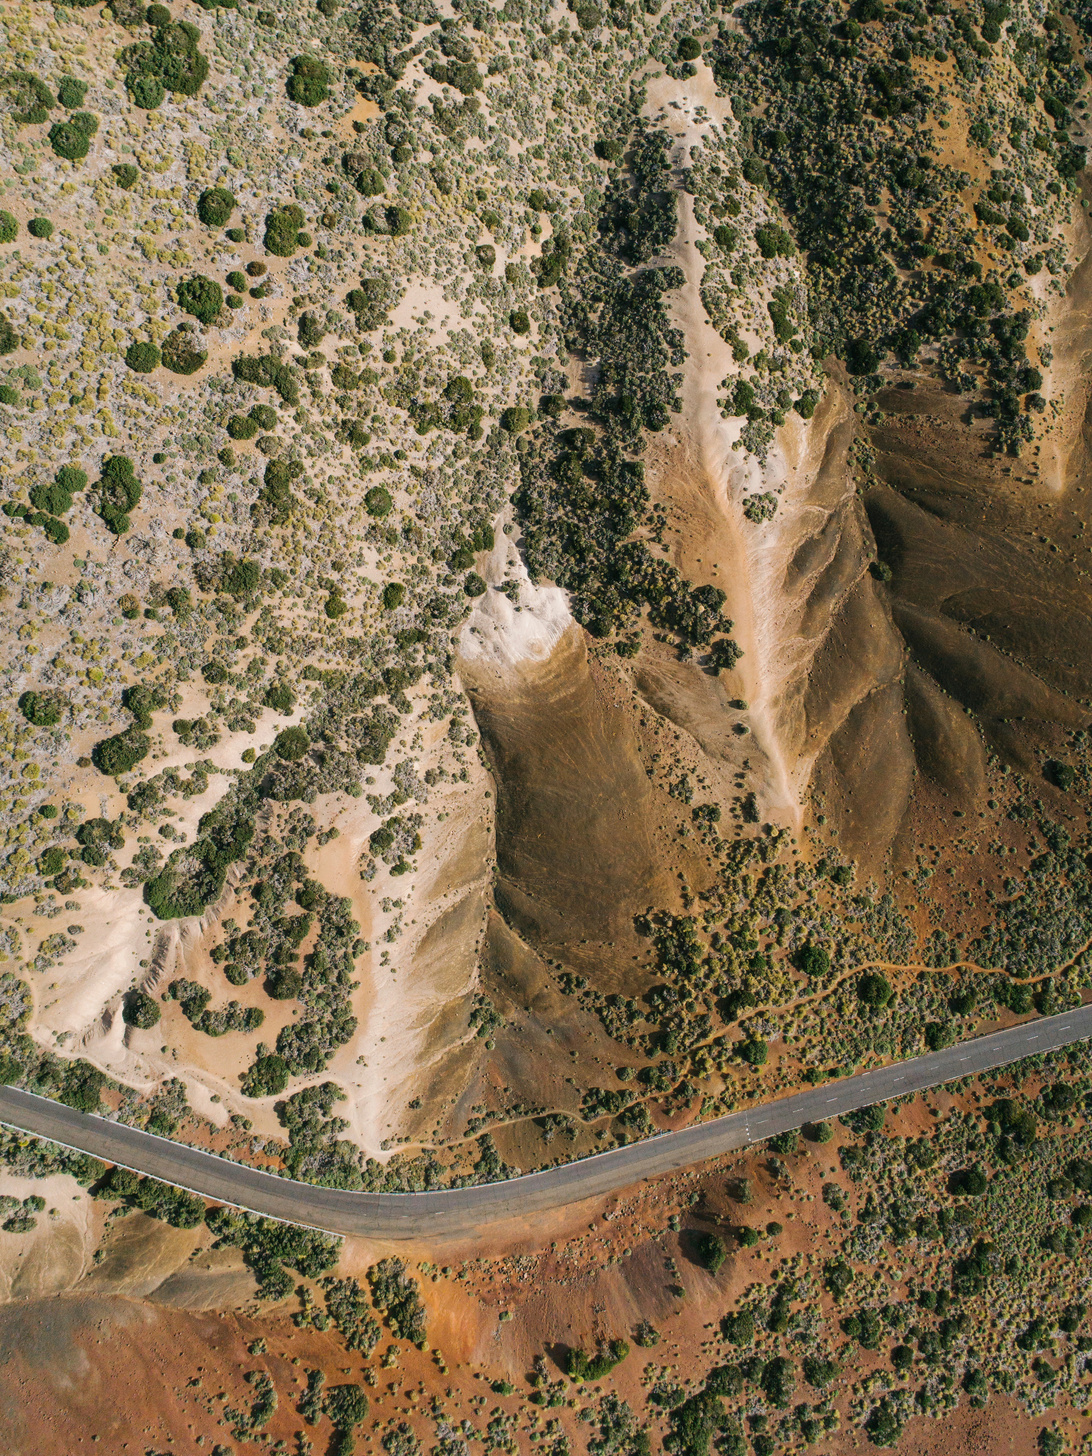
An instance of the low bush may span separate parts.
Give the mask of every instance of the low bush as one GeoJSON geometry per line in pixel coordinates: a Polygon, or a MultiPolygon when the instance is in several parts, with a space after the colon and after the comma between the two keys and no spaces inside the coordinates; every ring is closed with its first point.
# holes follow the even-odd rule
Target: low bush
{"type": "Polygon", "coordinates": [[[28,232],[34,237],[46,241],[52,237],[54,230],[54,224],[44,217],[34,217],[28,223],[28,232]]]}
{"type": "Polygon", "coordinates": [[[113,175],[118,186],[125,190],[130,190],[135,184],[139,177],[139,168],[129,163],[115,164],[111,169],[113,175]]]}
{"type": "Polygon", "coordinates": [[[166,91],[185,96],[195,96],[208,75],[209,67],[207,59],[198,49],[200,30],[186,21],[158,24],[152,21],[153,37],[150,42],[141,42],[128,47],[121,53],[120,60],[126,71],[126,86],[136,105],[152,110],[160,102],[147,103],[157,91],[161,102],[166,91]]]}
{"type": "Polygon", "coordinates": [[[512,331],[518,335],[525,335],[530,332],[531,324],[528,313],[523,309],[512,310],[509,316],[509,323],[512,331]]]}
{"type": "Polygon", "coordinates": [[[5,210],[0,210],[0,244],[6,244],[15,240],[18,234],[18,222],[14,215],[5,210]]]}
{"type": "Polygon", "coordinates": [[[382,594],[382,603],[385,609],[394,610],[401,606],[405,600],[406,590],[404,584],[397,582],[390,582],[384,588],[382,594]]]}

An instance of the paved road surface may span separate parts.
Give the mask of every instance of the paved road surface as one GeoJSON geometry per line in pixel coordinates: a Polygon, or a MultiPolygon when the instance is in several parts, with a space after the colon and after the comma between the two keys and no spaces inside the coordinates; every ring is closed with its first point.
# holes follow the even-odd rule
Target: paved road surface
{"type": "Polygon", "coordinates": [[[155,1177],[217,1201],[339,1234],[405,1239],[472,1234],[486,1224],[575,1203],[759,1142],[777,1133],[1012,1062],[1092,1036],[1092,1005],[977,1038],[882,1069],[861,1073],[696,1126],[616,1148],[585,1159],[504,1182],[427,1193],[377,1194],[319,1188],[243,1167],[221,1157],[103,1119],[11,1087],[0,1087],[0,1123],[155,1177]]]}

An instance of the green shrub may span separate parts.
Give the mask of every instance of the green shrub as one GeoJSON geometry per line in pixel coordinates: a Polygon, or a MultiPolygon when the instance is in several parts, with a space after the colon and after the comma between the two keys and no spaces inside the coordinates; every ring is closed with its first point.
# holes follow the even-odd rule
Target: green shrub
{"type": "Polygon", "coordinates": [[[147,23],[154,28],[160,28],[170,25],[173,18],[171,12],[167,6],[157,3],[148,7],[145,16],[147,23]]]}
{"type": "Polygon", "coordinates": [[[91,139],[97,131],[99,121],[92,114],[85,112],[76,112],[68,121],[53,123],[47,136],[55,154],[63,159],[74,161],[83,159],[88,155],[91,139]]]}
{"type": "Polygon", "coordinates": [[[208,226],[221,227],[227,222],[236,206],[236,200],[233,194],[225,188],[217,186],[203,190],[197,202],[197,214],[200,221],[208,226]]]}
{"type": "Polygon", "coordinates": [[[54,225],[48,219],[41,217],[34,217],[28,223],[28,231],[33,237],[44,240],[51,238],[54,231],[54,225]]]}
{"type": "Polygon", "coordinates": [[[125,363],[135,372],[146,374],[153,372],[161,363],[161,351],[155,344],[149,341],[134,341],[128,348],[125,355],[125,363]]]}
{"type": "Polygon", "coordinates": [[[471,571],[465,578],[463,588],[465,595],[471,599],[475,599],[483,595],[487,589],[487,584],[480,575],[471,571]]]}
{"type": "Polygon", "coordinates": [[[602,1343],[595,1355],[591,1356],[579,1348],[569,1348],[565,1362],[565,1373],[575,1384],[602,1379],[629,1355],[629,1347],[626,1341],[617,1339],[602,1343]]]}
{"type": "Polygon", "coordinates": [[[393,508],[393,500],[388,490],[382,486],[374,486],[367,491],[364,500],[366,509],[370,515],[376,518],[383,518],[390,514],[393,508]]]}
{"type": "Polygon", "coordinates": [[[0,386],[0,404],[14,406],[18,406],[21,402],[21,397],[18,391],[14,387],[4,384],[0,386]]]}
{"type": "Polygon", "coordinates": [[[886,1006],[893,997],[893,989],[884,976],[877,972],[868,972],[858,980],[857,989],[858,998],[867,1006],[878,1009],[886,1006]]]}
{"type": "Polygon", "coordinates": [[[718,1273],[727,1257],[727,1250],[722,1239],[716,1234],[706,1232],[697,1239],[697,1251],[703,1265],[714,1275],[718,1273]]]}
{"type": "Polygon", "coordinates": [[[287,94],[294,102],[313,108],[329,98],[330,71],[321,60],[308,56],[296,56],[290,63],[290,73],[286,84],[287,94]]]}
{"type": "Polygon", "coordinates": [[[0,311],[0,356],[12,353],[19,347],[19,336],[7,315],[0,311]]]}
{"type": "Polygon", "coordinates": [[[530,425],[530,411],[524,406],[510,406],[503,411],[500,417],[501,428],[511,435],[518,435],[530,425]]]}
{"type": "Polygon", "coordinates": [[[153,91],[158,91],[161,102],[165,91],[187,96],[195,96],[209,73],[208,59],[196,48],[200,33],[196,26],[184,21],[154,26],[153,40],[128,46],[121,54],[121,62],[126,68],[126,86],[137,105],[150,109],[159,102],[148,104],[153,91]]]}
{"type": "Polygon", "coordinates": [[[276,1053],[259,1056],[243,1077],[242,1090],[247,1097],[255,1098],[279,1094],[285,1090],[288,1084],[289,1072],[285,1059],[276,1053]]]}
{"type": "Polygon", "coordinates": [[[406,591],[404,584],[397,582],[389,582],[384,588],[382,594],[382,603],[385,609],[394,610],[400,607],[404,602],[406,591]]]}
{"type": "Polygon", "coordinates": [[[42,482],[34,486],[30,493],[31,504],[39,511],[55,516],[62,515],[71,508],[73,501],[72,494],[57,478],[50,482],[42,482]]]}
{"type": "Polygon", "coordinates": [[[256,420],[248,416],[233,415],[229,419],[226,426],[227,433],[234,440],[248,440],[253,438],[258,434],[260,426],[256,420]]]}
{"type": "Polygon", "coordinates": [[[312,746],[307,732],[299,725],[281,731],[273,743],[274,750],[279,758],[287,762],[295,762],[303,758],[312,746]]]}
{"type": "Polygon", "coordinates": [[[36,727],[50,727],[56,725],[61,719],[64,702],[60,695],[55,692],[47,690],[42,691],[28,690],[22,694],[18,701],[18,705],[26,720],[36,727]]]}
{"type": "Polygon", "coordinates": [[[624,154],[624,144],[618,139],[601,139],[596,141],[594,148],[597,157],[612,164],[616,164],[621,161],[624,154]]]}
{"type": "Polygon", "coordinates": [[[46,120],[48,112],[56,103],[54,95],[42,80],[30,73],[21,71],[9,73],[0,78],[0,91],[12,120],[18,125],[38,125],[46,120]]]}
{"type": "Polygon", "coordinates": [[[677,55],[679,60],[684,62],[697,60],[702,55],[702,48],[700,42],[692,36],[685,36],[680,38],[677,48],[677,55]]]}
{"type": "Polygon", "coordinates": [[[163,342],[161,355],[163,365],[176,374],[187,376],[196,372],[207,360],[207,351],[201,349],[199,341],[188,330],[180,328],[171,332],[163,342]]]}
{"type": "Polygon", "coordinates": [[[151,1029],[161,1020],[161,1010],[156,1001],[145,991],[138,989],[128,993],[123,1000],[122,1017],[125,1024],[138,1029],[151,1029]]]}
{"type": "Polygon", "coordinates": [[[552,212],[556,206],[542,189],[535,188],[528,195],[528,205],[534,212],[552,212]]]}
{"type": "Polygon", "coordinates": [[[476,261],[485,271],[492,271],[496,261],[496,248],[490,244],[481,244],[476,246],[475,251],[476,261]]]}
{"type": "Polygon", "coordinates": [[[151,751],[151,739],[136,727],[132,727],[97,744],[92,751],[92,762],[105,775],[117,777],[127,773],[151,751]]]}
{"type": "Polygon", "coordinates": [[[221,580],[222,589],[238,599],[252,596],[258,591],[261,581],[261,569],[259,564],[251,559],[227,560],[221,580]]]}
{"type": "Polygon", "coordinates": [[[296,695],[288,684],[282,681],[277,681],[270,684],[266,690],[264,697],[264,704],[279,714],[286,715],[292,712],[296,703],[296,695]]]}
{"type": "Polygon", "coordinates": [[[195,274],[190,278],[181,282],[177,289],[177,298],[180,307],[204,324],[211,324],[219,314],[223,306],[223,293],[219,284],[203,275],[195,274]]]}
{"type": "Polygon", "coordinates": [[[509,314],[509,323],[512,331],[518,335],[525,335],[530,332],[531,324],[527,311],[523,309],[516,309],[509,314]]]}
{"type": "Polygon", "coordinates": [[[103,461],[101,477],[96,486],[97,499],[96,511],[112,533],[119,536],[125,533],[130,527],[129,513],[140,501],[142,494],[142,485],[135,477],[131,459],[125,456],[112,456],[103,461]]]}
{"type": "Polygon", "coordinates": [[[18,234],[18,222],[14,215],[4,210],[0,210],[0,244],[5,244],[14,241],[18,234]]]}
{"type": "Polygon", "coordinates": [[[136,74],[127,77],[127,84],[132,101],[138,108],[149,111],[157,110],[166,99],[166,90],[161,80],[155,75],[136,74]]]}
{"type": "Polygon", "coordinates": [[[39,874],[48,878],[60,874],[64,868],[66,860],[64,852],[60,847],[54,846],[45,850],[39,857],[37,867],[39,874]]]}
{"type": "Polygon", "coordinates": [[[57,98],[62,106],[69,110],[78,110],[82,105],[88,89],[88,84],[71,76],[63,76],[59,84],[57,94],[57,98]]]}
{"type": "Polygon", "coordinates": [[[130,190],[135,184],[139,177],[139,168],[131,163],[115,164],[111,169],[118,186],[125,190],[130,190]]]}
{"type": "Polygon", "coordinates": [[[298,234],[305,220],[302,210],[295,204],[289,204],[268,212],[265,221],[264,245],[269,252],[280,257],[289,257],[293,255],[298,245],[298,234]]]}
{"type": "Polygon", "coordinates": [[[791,257],[795,255],[796,249],[791,237],[783,228],[772,224],[758,227],[755,233],[755,241],[763,258],[770,259],[777,257],[791,257]]]}
{"type": "Polygon", "coordinates": [[[726,224],[721,224],[714,229],[713,237],[719,248],[726,253],[730,253],[734,250],[738,240],[738,233],[736,229],[726,224]]]}

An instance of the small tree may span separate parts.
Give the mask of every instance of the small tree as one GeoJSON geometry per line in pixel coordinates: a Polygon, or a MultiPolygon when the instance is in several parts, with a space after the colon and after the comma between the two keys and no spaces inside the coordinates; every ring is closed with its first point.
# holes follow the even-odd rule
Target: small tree
{"type": "Polygon", "coordinates": [[[155,1026],[161,1019],[160,1007],[150,995],[140,988],[129,992],[124,999],[122,1009],[122,1019],[126,1025],[139,1029],[149,1029],[155,1026]]]}
{"type": "Polygon", "coordinates": [[[149,341],[134,341],[128,348],[125,355],[125,361],[129,368],[135,372],[147,374],[152,372],[161,364],[161,351],[155,344],[149,341]]]}
{"type": "Polygon", "coordinates": [[[229,219],[236,206],[236,199],[230,191],[221,187],[214,187],[203,190],[197,204],[197,213],[201,222],[212,227],[222,227],[229,219]]]}
{"type": "Polygon", "coordinates": [[[219,284],[205,276],[197,274],[178,284],[177,295],[179,306],[205,324],[211,324],[219,314],[223,306],[223,293],[219,284]]]}

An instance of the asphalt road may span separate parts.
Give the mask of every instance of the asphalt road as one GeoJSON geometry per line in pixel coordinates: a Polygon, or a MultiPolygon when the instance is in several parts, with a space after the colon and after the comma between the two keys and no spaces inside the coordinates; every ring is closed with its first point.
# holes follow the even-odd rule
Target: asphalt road
{"type": "Polygon", "coordinates": [[[785,1131],[1006,1064],[1092,1036],[1092,1004],[978,1038],[881,1069],[861,1073],[702,1124],[610,1150],[585,1159],[499,1183],[426,1193],[378,1194],[320,1188],[246,1168],[221,1157],[103,1119],[11,1087],[0,1087],[0,1123],[185,1188],[209,1199],[338,1234],[403,1239],[471,1235],[485,1225],[579,1202],[746,1146],[785,1131]]]}

